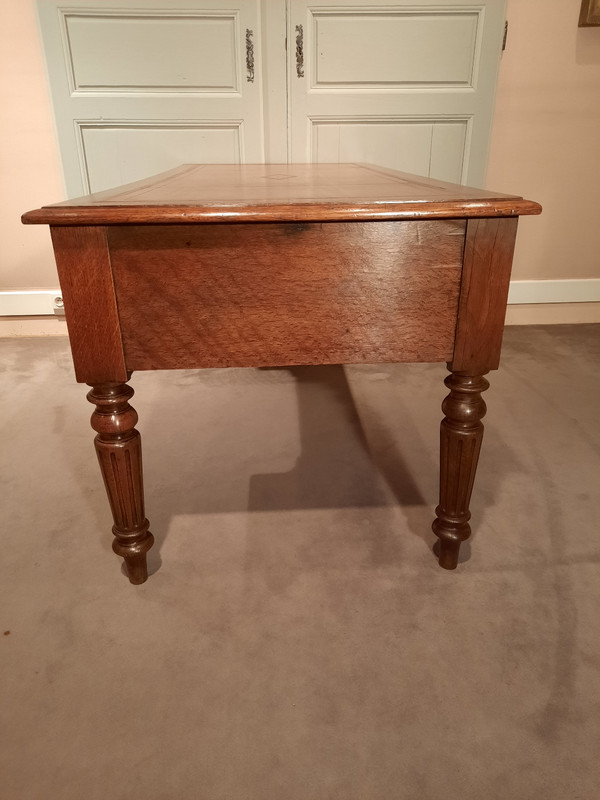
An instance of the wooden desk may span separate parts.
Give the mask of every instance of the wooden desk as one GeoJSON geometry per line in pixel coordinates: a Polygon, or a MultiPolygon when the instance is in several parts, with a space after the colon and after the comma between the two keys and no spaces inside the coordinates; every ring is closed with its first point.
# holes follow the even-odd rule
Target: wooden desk
{"type": "Polygon", "coordinates": [[[469,504],[483,432],[485,373],[498,368],[514,242],[519,214],[540,214],[540,205],[519,198],[430,180],[366,165],[187,165],[138,183],[29,212],[23,222],[50,224],[77,379],[92,386],[87,398],[97,407],[92,415],[96,449],[114,520],[113,551],[124,558],[131,583],[147,580],[146,553],[154,542],[144,510],[140,435],[135,428],[137,414],[129,403],[134,391],[127,383],[133,370],[393,362],[447,362],[451,374],[444,380],[450,391],[442,406],[440,499],[433,528],[440,540],[439,564],[448,570],[456,567],[460,544],[470,535],[469,504]]]}

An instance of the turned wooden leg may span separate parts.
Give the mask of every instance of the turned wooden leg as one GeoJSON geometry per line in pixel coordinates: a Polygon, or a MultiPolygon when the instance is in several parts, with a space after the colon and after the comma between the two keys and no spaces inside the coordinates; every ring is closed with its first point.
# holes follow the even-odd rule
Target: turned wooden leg
{"type": "Polygon", "coordinates": [[[149,530],[149,521],[145,518],[142,470],[141,436],[134,426],[138,419],[137,413],[128,403],[135,391],[126,383],[107,383],[93,386],[86,399],[97,406],[91,417],[91,424],[96,433],[95,446],[114,521],[113,532],[115,536],[112,547],[116,554],[123,557],[130,583],[141,584],[147,580],[146,552],[152,547],[154,539],[149,530]]]}
{"type": "Polygon", "coordinates": [[[489,383],[482,375],[470,376],[462,372],[454,372],[445,379],[445,385],[451,390],[441,406],[446,418],[441,422],[440,442],[440,500],[436,512],[437,518],[433,524],[433,531],[440,538],[439,565],[446,569],[456,569],[461,542],[469,538],[471,532],[469,524],[470,515],[469,506],[484,429],[481,420],[486,412],[486,405],[480,394],[489,387],[489,383]]]}

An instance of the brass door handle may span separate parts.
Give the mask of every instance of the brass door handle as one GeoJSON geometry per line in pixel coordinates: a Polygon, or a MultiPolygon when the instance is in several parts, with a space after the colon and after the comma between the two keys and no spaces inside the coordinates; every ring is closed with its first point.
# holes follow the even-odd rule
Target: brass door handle
{"type": "Polygon", "coordinates": [[[254,53],[253,30],[249,29],[246,29],[246,58],[247,82],[253,83],[255,74],[254,69],[254,53]]]}
{"type": "Polygon", "coordinates": [[[304,63],[303,40],[303,25],[295,25],[296,37],[296,70],[298,78],[304,78],[304,63]]]}

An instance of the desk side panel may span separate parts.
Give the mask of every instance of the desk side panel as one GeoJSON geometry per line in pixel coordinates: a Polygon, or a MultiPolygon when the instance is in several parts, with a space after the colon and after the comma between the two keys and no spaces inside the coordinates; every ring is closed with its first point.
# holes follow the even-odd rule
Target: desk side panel
{"type": "Polygon", "coordinates": [[[153,369],[401,361],[446,361],[452,356],[465,228],[465,221],[439,221],[214,225],[190,226],[122,226],[108,231],[127,369],[153,369]]]}
{"type": "Polygon", "coordinates": [[[106,232],[106,228],[101,226],[62,226],[51,228],[51,232],[77,381],[91,383],[127,381],[127,375],[106,232]]]}

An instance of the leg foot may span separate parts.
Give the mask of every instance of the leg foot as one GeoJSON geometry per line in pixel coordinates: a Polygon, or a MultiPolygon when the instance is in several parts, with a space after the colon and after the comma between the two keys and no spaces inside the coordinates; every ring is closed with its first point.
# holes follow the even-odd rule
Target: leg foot
{"type": "MultiPolygon", "coordinates": [[[[148,577],[146,552],[135,556],[124,557],[124,563],[129,581],[134,585],[138,585],[144,583],[148,577]]],[[[153,536],[152,539],[153,544],[153,536]]]]}
{"type": "Polygon", "coordinates": [[[439,566],[448,570],[456,569],[458,562],[458,558],[460,549],[461,539],[452,539],[444,536],[440,537],[439,550],[439,566]]]}
{"type": "Polygon", "coordinates": [[[444,380],[450,392],[441,406],[446,418],[441,423],[440,450],[440,501],[436,511],[436,519],[433,524],[433,531],[440,538],[439,565],[446,569],[456,569],[461,543],[469,538],[471,532],[469,524],[470,515],[469,506],[483,434],[483,425],[481,421],[486,412],[486,405],[480,394],[489,387],[489,383],[482,375],[470,376],[460,372],[454,372],[444,380]]]}
{"type": "Polygon", "coordinates": [[[134,393],[132,388],[124,383],[107,383],[94,386],[87,396],[89,401],[97,405],[91,419],[92,428],[97,431],[95,446],[114,520],[113,533],[115,537],[112,548],[116,554],[123,557],[130,582],[136,584],[143,583],[147,578],[146,555],[154,540],[148,529],[149,523],[145,517],[143,487],[141,445],[140,433],[134,427],[138,419],[137,414],[128,402],[134,393]]]}

